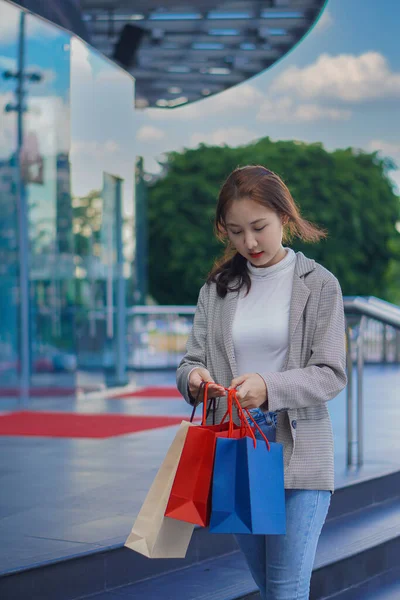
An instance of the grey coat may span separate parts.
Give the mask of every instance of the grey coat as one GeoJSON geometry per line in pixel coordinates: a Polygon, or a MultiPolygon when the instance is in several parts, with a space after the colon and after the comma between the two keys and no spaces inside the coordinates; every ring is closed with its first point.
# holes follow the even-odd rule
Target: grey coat
{"type": "MultiPolygon", "coordinates": [[[[346,385],[345,321],[341,289],[338,281],[333,274],[319,264],[297,252],[289,319],[289,344],[284,365],[281,371],[264,374],[268,392],[268,410],[278,412],[276,441],[284,445],[285,487],[289,489],[305,489],[334,490],[333,438],[331,424],[326,402],[336,396],[346,385]]],[[[219,298],[215,283],[203,285],[200,291],[193,324],[186,346],[186,352],[177,369],[177,387],[188,403],[192,403],[187,386],[187,374],[196,366],[207,368],[215,382],[228,387],[234,377],[238,376],[232,336],[232,324],[237,304],[238,292],[228,292],[224,299],[219,298]]],[[[217,423],[226,411],[226,398],[220,397],[216,415],[217,423]]]]}

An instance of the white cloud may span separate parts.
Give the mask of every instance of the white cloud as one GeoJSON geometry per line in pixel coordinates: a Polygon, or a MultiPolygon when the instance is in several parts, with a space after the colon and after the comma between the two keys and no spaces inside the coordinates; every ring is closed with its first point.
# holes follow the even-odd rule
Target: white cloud
{"type": "MultiPolygon", "coordinates": [[[[352,103],[384,97],[400,96],[400,73],[391,71],[386,58],[377,52],[368,52],[358,56],[347,54],[336,56],[323,54],[314,63],[303,68],[293,66],[283,71],[272,83],[265,94],[250,83],[242,84],[215,96],[181,108],[171,110],[147,109],[143,114],[153,120],[206,120],[214,116],[242,114],[244,110],[257,114],[257,121],[290,123],[313,122],[321,120],[339,121],[348,120],[352,117],[352,110],[337,103],[352,103]]],[[[327,12],[324,20],[333,18],[327,12]]],[[[200,139],[196,132],[195,139],[200,139]]]]}
{"type": "Polygon", "coordinates": [[[390,142],[382,140],[371,140],[368,144],[368,150],[373,151],[378,151],[388,156],[400,155],[400,142],[390,142]]]}
{"type": "Polygon", "coordinates": [[[372,99],[400,97],[400,73],[392,72],[385,57],[379,53],[371,51],[358,56],[347,54],[332,56],[328,54],[322,54],[314,64],[301,68],[294,66],[287,69],[273,82],[269,91],[274,94],[284,93],[301,98],[325,98],[350,102],[359,102],[372,99]]]}
{"type": "MultiPolygon", "coordinates": [[[[52,69],[45,69],[35,64],[30,64],[25,71],[26,74],[31,73],[39,73],[42,77],[42,84],[48,84],[54,81],[57,77],[56,72],[52,69]]],[[[17,69],[17,59],[3,56],[0,56],[0,71],[11,71],[15,73],[17,69]]],[[[35,86],[38,84],[32,84],[35,86]]],[[[14,82],[15,84],[15,79],[13,79],[14,82]]]]}
{"type": "Polygon", "coordinates": [[[15,7],[5,2],[1,2],[0,7],[0,37],[2,44],[6,44],[13,41],[16,41],[18,33],[19,19],[20,11],[15,7]]]}
{"type": "Polygon", "coordinates": [[[107,140],[106,142],[100,144],[95,141],[73,141],[71,147],[71,160],[77,160],[78,155],[81,158],[89,155],[92,158],[103,159],[104,157],[114,155],[120,151],[120,146],[115,140],[107,140]]]}
{"type": "Polygon", "coordinates": [[[77,88],[87,80],[91,81],[93,77],[92,68],[90,61],[90,54],[87,46],[78,38],[73,37],[71,41],[70,53],[71,57],[71,88],[76,85],[77,88]]]}
{"type": "MultiPolygon", "coordinates": [[[[59,96],[35,96],[28,99],[28,108],[24,118],[24,130],[26,139],[35,140],[39,153],[44,156],[53,156],[58,152],[67,152],[69,148],[70,133],[69,120],[69,107],[59,96]]],[[[15,95],[10,92],[0,95],[0,144],[1,158],[7,157],[16,150],[17,128],[17,122],[16,111],[5,113],[4,109],[7,103],[15,104],[15,95]]]]}
{"type": "Polygon", "coordinates": [[[209,98],[205,98],[199,101],[180,108],[170,109],[155,109],[151,108],[143,111],[145,115],[152,119],[169,121],[171,119],[186,120],[207,119],[214,116],[226,113],[239,112],[250,109],[259,105],[264,96],[259,90],[249,83],[244,83],[209,98]]]}
{"type": "Polygon", "coordinates": [[[221,128],[209,133],[196,132],[191,135],[190,140],[190,146],[196,146],[202,143],[210,145],[218,145],[220,146],[225,145],[235,146],[243,144],[247,144],[260,137],[260,135],[244,127],[235,127],[221,128]]]}
{"type": "Polygon", "coordinates": [[[314,103],[306,104],[296,104],[295,100],[288,96],[282,96],[265,100],[261,106],[257,115],[257,121],[280,123],[290,123],[311,122],[323,119],[334,120],[348,120],[351,116],[351,111],[337,108],[320,106],[314,103]]]}
{"type": "Polygon", "coordinates": [[[25,126],[26,130],[32,131],[37,135],[41,153],[45,155],[52,155],[58,152],[67,152],[69,148],[70,138],[70,113],[68,103],[65,103],[59,96],[36,96],[29,99],[29,109],[26,114],[26,122],[25,126]]]}
{"type": "Polygon", "coordinates": [[[165,138],[165,132],[159,128],[157,128],[151,125],[144,125],[137,131],[137,140],[143,142],[151,142],[160,140],[165,138]]]}
{"type": "Polygon", "coordinates": [[[378,151],[381,157],[388,157],[392,159],[396,165],[397,169],[389,172],[389,176],[395,185],[395,192],[400,195],[400,142],[392,142],[380,139],[370,140],[365,149],[370,152],[378,151]]]}
{"type": "Polygon", "coordinates": [[[313,31],[320,33],[324,32],[325,31],[333,25],[334,21],[333,17],[331,13],[328,9],[325,9],[322,14],[317,23],[313,31]]]}
{"type": "Polygon", "coordinates": [[[17,123],[16,112],[5,112],[5,106],[8,104],[15,104],[15,95],[11,92],[0,94],[0,159],[8,158],[15,149],[17,141],[17,123]]]}
{"type": "MultiPolygon", "coordinates": [[[[16,58],[12,58],[3,56],[0,56],[0,70],[8,70],[13,71],[15,70],[17,66],[17,62],[16,58]]],[[[1,35],[1,26],[0,28],[0,37],[1,35]]]]}

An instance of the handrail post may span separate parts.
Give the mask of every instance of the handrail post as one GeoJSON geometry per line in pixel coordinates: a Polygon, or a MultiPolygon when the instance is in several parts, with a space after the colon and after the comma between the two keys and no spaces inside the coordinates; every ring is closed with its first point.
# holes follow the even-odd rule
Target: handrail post
{"type": "Polygon", "coordinates": [[[357,465],[358,467],[362,466],[364,458],[363,454],[364,452],[363,418],[364,409],[363,404],[363,380],[364,358],[364,332],[366,320],[366,316],[362,316],[360,320],[357,344],[357,465]]]}
{"type": "Polygon", "coordinates": [[[366,317],[358,315],[347,315],[346,320],[347,358],[347,373],[348,377],[347,390],[347,467],[353,466],[360,467],[363,463],[364,458],[363,455],[364,450],[363,435],[363,381],[364,359],[364,336],[366,321],[366,317]],[[356,359],[357,363],[357,390],[356,427],[354,427],[353,379],[352,335],[353,330],[355,334],[356,359]],[[354,446],[357,446],[357,457],[355,454],[354,446]]]}
{"type": "Polygon", "coordinates": [[[396,363],[400,363],[400,330],[396,330],[395,333],[395,359],[396,363]]]}
{"type": "Polygon", "coordinates": [[[388,327],[386,324],[382,324],[382,361],[385,365],[388,361],[388,327]]]}
{"type": "Polygon", "coordinates": [[[346,392],[347,392],[347,465],[348,467],[352,466],[353,462],[353,393],[353,364],[352,353],[351,330],[351,326],[346,318],[346,336],[347,372],[348,380],[346,392]]]}

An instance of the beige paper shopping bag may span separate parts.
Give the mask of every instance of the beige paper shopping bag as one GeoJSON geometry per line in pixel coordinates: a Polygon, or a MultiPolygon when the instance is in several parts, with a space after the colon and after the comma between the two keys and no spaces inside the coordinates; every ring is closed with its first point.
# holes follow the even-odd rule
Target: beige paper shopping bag
{"type": "Polygon", "coordinates": [[[164,516],[170,493],[188,429],[192,424],[183,420],[174,439],[157,473],[134,524],[131,532],[124,545],[129,548],[150,558],[184,558],[186,554],[195,525],[164,516]]]}

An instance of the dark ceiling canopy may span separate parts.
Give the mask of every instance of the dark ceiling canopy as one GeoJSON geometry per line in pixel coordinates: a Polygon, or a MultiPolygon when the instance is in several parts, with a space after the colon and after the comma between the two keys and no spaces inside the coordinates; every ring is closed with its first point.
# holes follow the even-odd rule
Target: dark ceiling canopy
{"type": "Polygon", "coordinates": [[[46,4],[41,0],[20,0],[27,8],[73,31],[88,41],[103,54],[112,59],[133,75],[136,81],[136,107],[153,106],[171,108],[195,101],[227,89],[267,69],[294,47],[307,33],[320,15],[326,0],[240,0],[225,2],[214,0],[86,0],[54,0],[46,4]],[[70,26],[65,24],[65,18],[60,17],[64,6],[66,16],[73,17],[70,26]],[[53,16],[43,13],[51,9],[53,16]]]}

